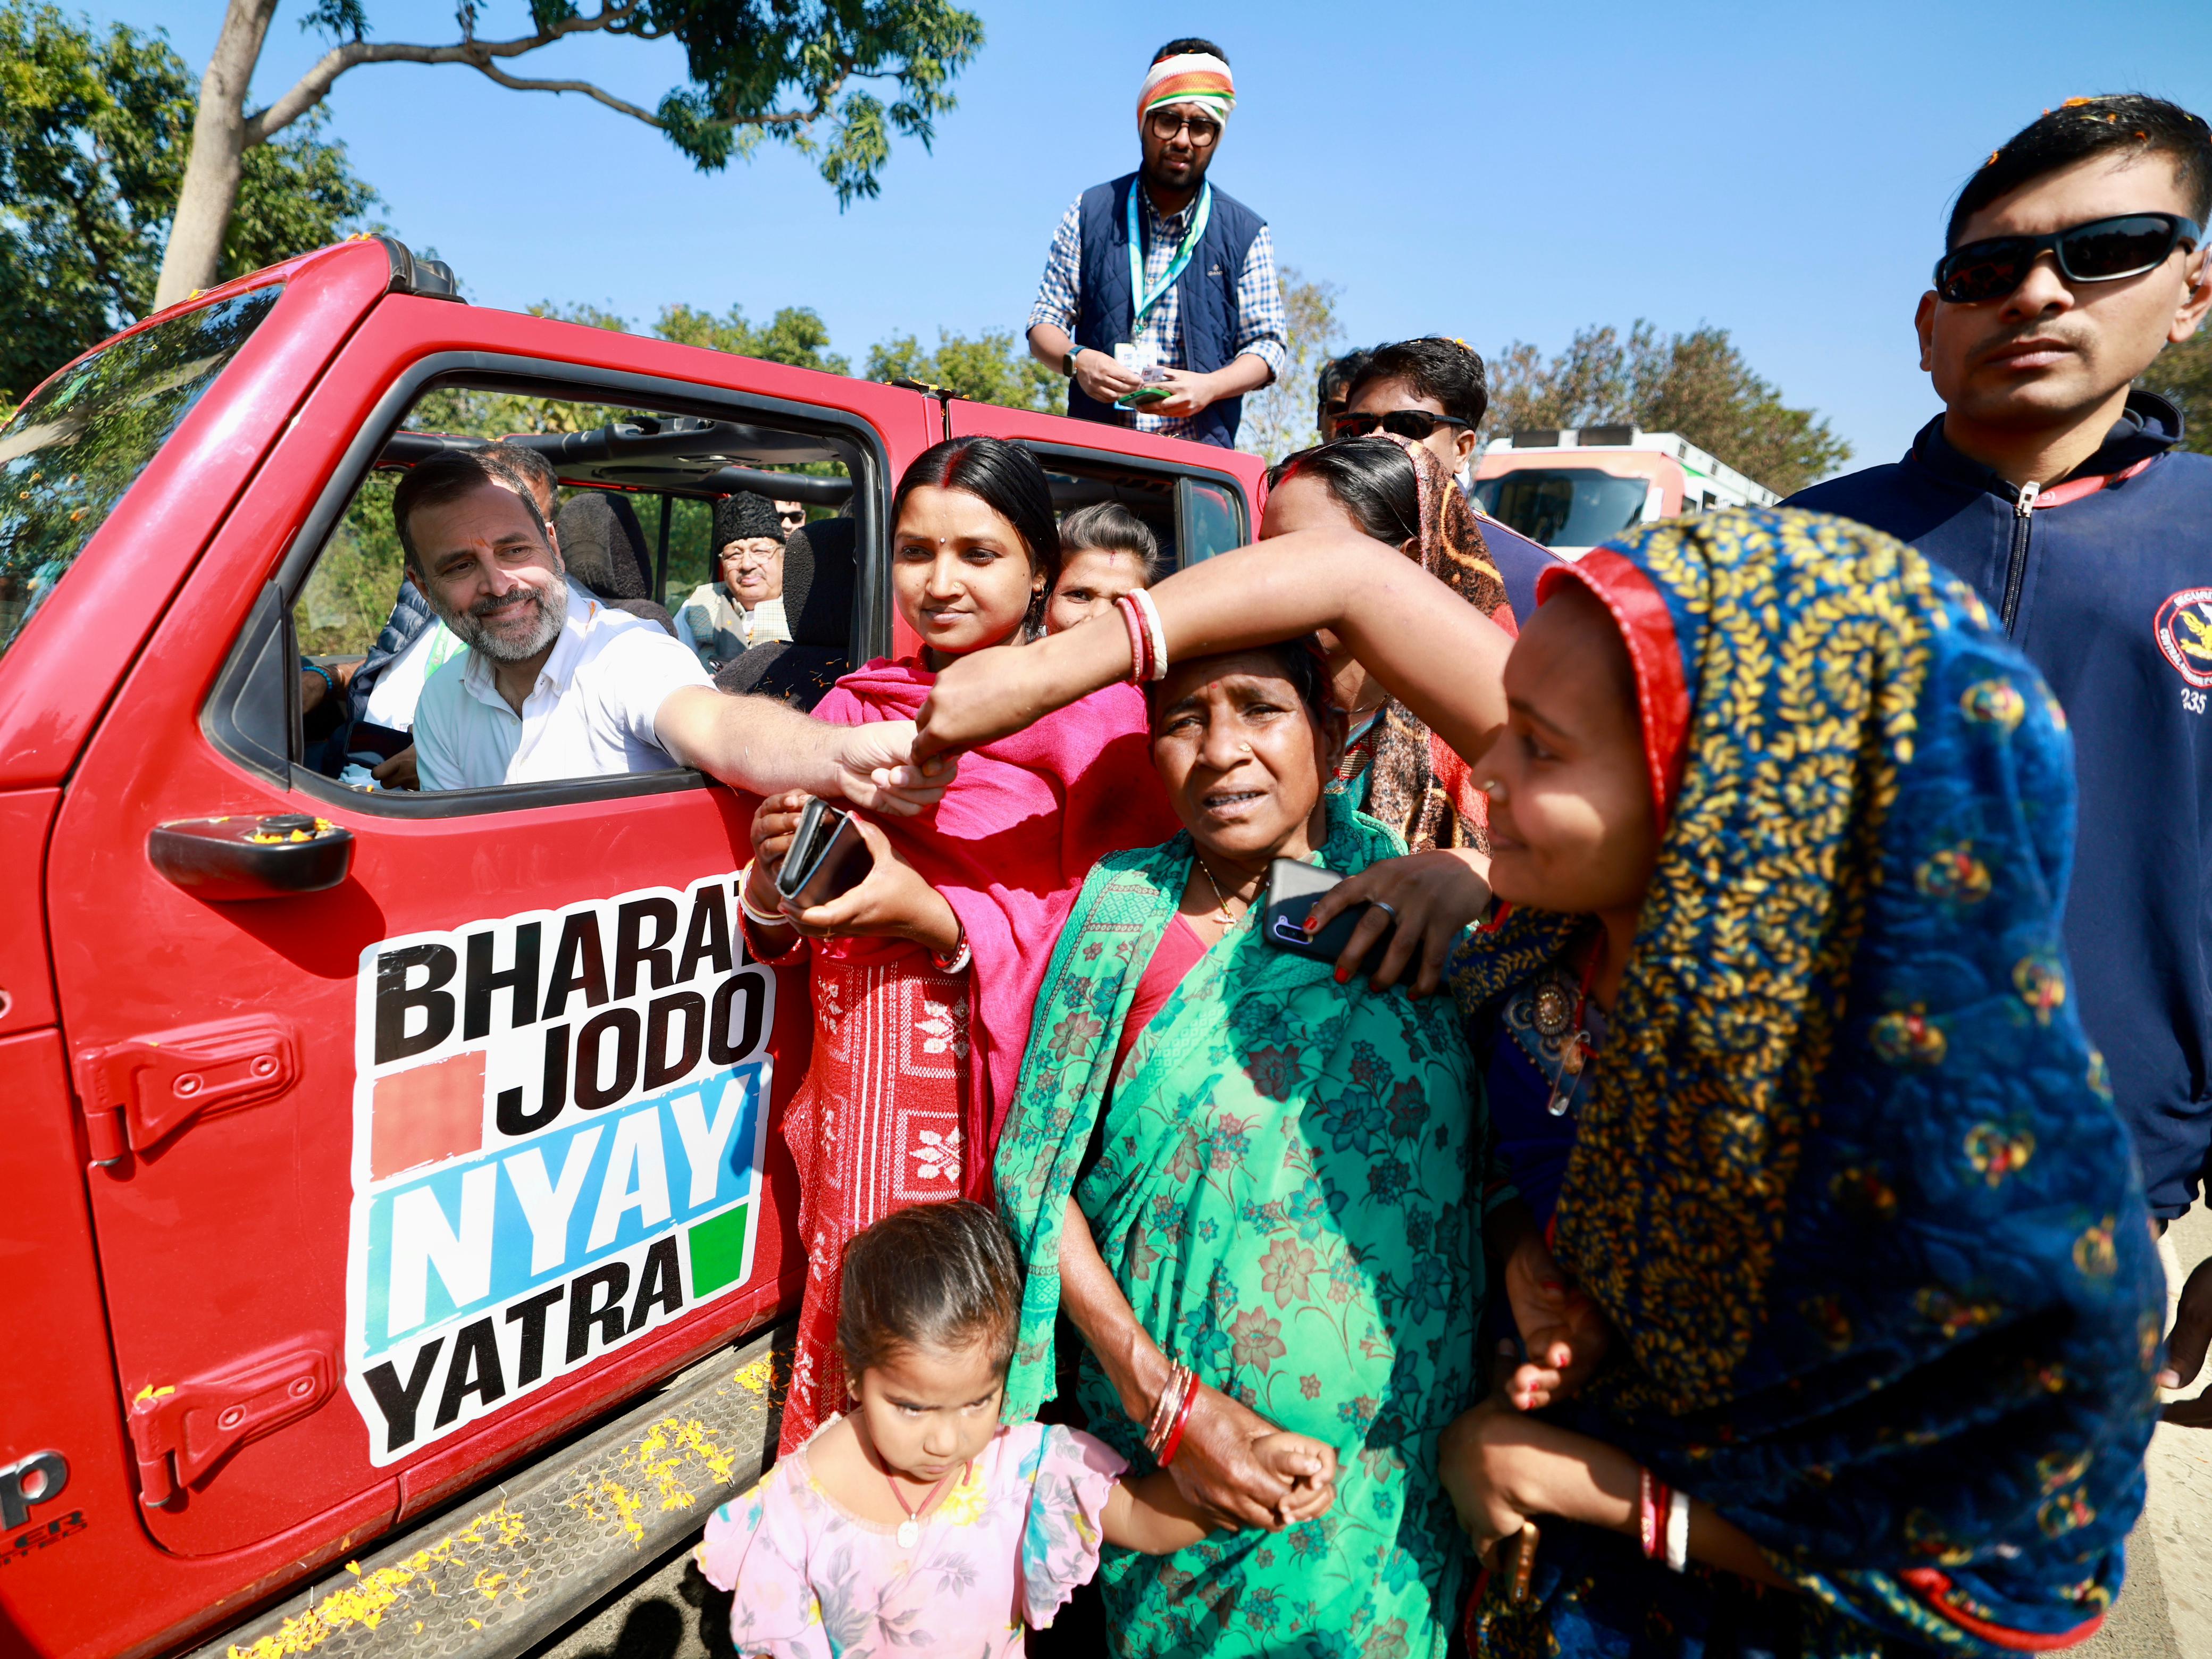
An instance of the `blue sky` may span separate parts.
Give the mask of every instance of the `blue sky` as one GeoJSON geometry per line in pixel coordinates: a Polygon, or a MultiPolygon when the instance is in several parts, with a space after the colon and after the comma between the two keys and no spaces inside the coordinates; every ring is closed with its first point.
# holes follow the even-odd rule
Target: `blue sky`
{"type": "MultiPolygon", "coordinates": [[[[581,99],[505,92],[465,68],[372,64],[343,76],[329,101],[332,123],[399,235],[450,259],[478,304],[592,301],[647,324],[668,302],[766,316],[784,304],[812,305],[854,362],[887,335],[1021,327],[1055,220],[1079,190],[1134,164],[1133,97],[1152,49],[1176,33],[1211,35],[1231,53],[1242,99],[1212,176],[1272,222],[1281,260],[1341,287],[1340,315],[1355,342],[1442,331],[1490,352],[1516,337],[1556,349],[1582,325],[1648,317],[1665,330],[1727,326],[1759,373],[1828,416],[1864,462],[1893,458],[1933,409],[1910,326],[1952,192],[1989,149],[2042,109],[2075,94],[2145,89],[2212,113],[2212,8],[2201,0],[1721,5],[1342,3],[1012,5],[971,0],[988,33],[931,152],[902,143],[882,177],[883,198],[844,211],[801,156],[775,146],[720,174],[700,174],[654,131],[581,99]]],[[[682,73],[676,46],[586,40],[523,59],[519,72],[590,78],[649,108],[682,73]]],[[[167,29],[197,74],[213,43],[222,0],[94,2],[94,15],[167,29]]],[[[313,60],[321,43],[298,28],[304,0],[284,0],[254,88],[265,100],[313,60]]],[[[443,42],[454,33],[449,3],[367,0],[374,38],[443,42]]],[[[483,0],[480,34],[524,33],[521,0],[483,0]]]]}

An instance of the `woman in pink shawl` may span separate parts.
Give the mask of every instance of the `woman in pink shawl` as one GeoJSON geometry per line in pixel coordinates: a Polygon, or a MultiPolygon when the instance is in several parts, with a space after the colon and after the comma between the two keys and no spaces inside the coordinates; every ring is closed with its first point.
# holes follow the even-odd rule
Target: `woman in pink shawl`
{"type": "MultiPolygon", "coordinates": [[[[852,891],[795,915],[783,914],[773,883],[805,798],[789,794],[765,801],[753,822],[756,856],[743,889],[749,943],[760,958],[781,963],[809,952],[816,1033],[808,1076],[787,1112],[784,1132],[800,1173],[799,1234],[809,1262],[781,1445],[787,1452],[846,1402],[836,1333],[843,1245],[878,1218],[910,1203],[966,1196],[988,1204],[992,1154],[1018,1074],[1038,986],[1061,926],[1092,863],[1107,853],[1162,841],[1176,827],[1152,765],[1143,698],[1126,684],[1106,689],[960,758],[958,775],[938,805],[915,817],[856,822],[875,862],[852,891]]],[[[972,436],[935,445],[908,467],[894,500],[890,570],[897,611],[923,643],[916,657],[876,660],[840,681],[812,713],[845,725],[915,718],[945,662],[975,650],[1020,640],[1056,577],[1060,547],[1044,473],[1023,445],[972,436]]]]}

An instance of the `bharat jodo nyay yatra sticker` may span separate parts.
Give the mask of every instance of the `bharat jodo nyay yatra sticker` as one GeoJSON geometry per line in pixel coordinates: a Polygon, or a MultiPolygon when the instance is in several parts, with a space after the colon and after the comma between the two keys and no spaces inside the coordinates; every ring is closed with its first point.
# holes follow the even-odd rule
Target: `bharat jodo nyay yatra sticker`
{"type": "Polygon", "coordinates": [[[2160,651],[2189,685],[2202,690],[2212,687],[2212,587],[2197,587],[2178,592],[2165,600],[2157,611],[2153,627],[2160,651]]]}
{"type": "Polygon", "coordinates": [[[369,1427],[372,1462],[392,1463],[745,1283],[754,1261],[774,1023],[775,975],[746,958],[729,908],[737,877],[724,874],[678,892],[665,888],[390,939],[365,949],[359,965],[348,1306],[347,1386],[369,1427]]]}

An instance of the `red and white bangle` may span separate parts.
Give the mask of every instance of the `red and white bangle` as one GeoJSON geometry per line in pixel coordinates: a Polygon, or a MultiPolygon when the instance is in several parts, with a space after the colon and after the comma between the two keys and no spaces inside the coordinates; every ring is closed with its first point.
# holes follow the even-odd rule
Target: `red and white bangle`
{"type": "Polygon", "coordinates": [[[1664,1560],[1670,1570],[1680,1573],[1686,1566],[1689,1505],[1688,1495],[1656,1480],[1647,1468],[1639,1470],[1638,1532],[1640,1546],[1646,1559],[1664,1560]]]}
{"type": "Polygon", "coordinates": [[[1132,655],[1132,666],[1128,679],[1130,684],[1141,685],[1150,678],[1149,640],[1141,614],[1126,594],[1115,599],[1115,609],[1122,617],[1128,634],[1132,655]]]}
{"type": "Polygon", "coordinates": [[[765,914],[755,908],[747,897],[746,891],[754,866],[754,862],[749,862],[740,875],[736,886],[738,902],[743,916],[758,926],[782,929],[791,927],[788,918],[780,914],[765,914]]]}
{"type": "Polygon", "coordinates": [[[1155,682],[1164,678],[1169,667],[1164,627],[1155,603],[1146,590],[1138,587],[1124,596],[1141,614],[1149,651],[1150,665],[1148,678],[1155,682]]]}
{"type": "Polygon", "coordinates": [[[972,961],[972,954],[963,925],[960,930],[955,950],[950,957],[939,957],[933,954],[933,964],[939,971],[948,975],[958,973],[966,969],[972,961]]]}

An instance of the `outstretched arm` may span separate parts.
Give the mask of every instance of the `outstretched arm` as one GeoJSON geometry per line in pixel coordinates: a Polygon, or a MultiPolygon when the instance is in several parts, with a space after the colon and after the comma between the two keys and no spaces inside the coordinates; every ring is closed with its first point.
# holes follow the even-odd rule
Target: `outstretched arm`
{"type": "MultiPolygon", "coordinates": [[[[1514,1535],[1527,1519],[1553,1515],[1632,1535],[1639,1534],[1640,1468],[1625,1450],[1501,1407],[1494,1397],[1447,1426],[1438,1446],[1442,1481],[1480,1557],[1488,1565],[1499,1542],[1514,1535]]],[[[1690,1499],[1687,1515],[1687,1557],[1771,1587],[1794,1589],[1771,1565],[1749,1536],[1698,1499],[1690,1499]]]]}
{"type": "MultiPolygon", "coordinates": [[[[1508,635],[1441,582],[1393,550],[1358,534],[1314,532],[1286,536],[1221,556],[1176,573],[1150,591],[1161,616],[1170,662],[1263,645],[1324,628],[1334,631],[1393,695],[1463,757],[1479,757],[1504,721],[1502,668],[1511,642],[1508,635]]],[[[1132,647],[1120,614],[1099,617],[1023,648],[997,647],[963,657],[941,674],[921,716],[915,754],[931,756],[990,742],[1130,673],[1132,647]]]]}
{"type": "Polygon", "coordinates": [[[795,790],[901,816],[911,816],[940,798],[955,769],[941,762],[919,767],[911,763],[915,726],[901,720],[846,726],[817,720],[766,696],[734,696],[702,686],[685,686],[671,692],[661,702],[654,718],[655,734],[671,757],[735,787],[762,795],[795,790]]]}

